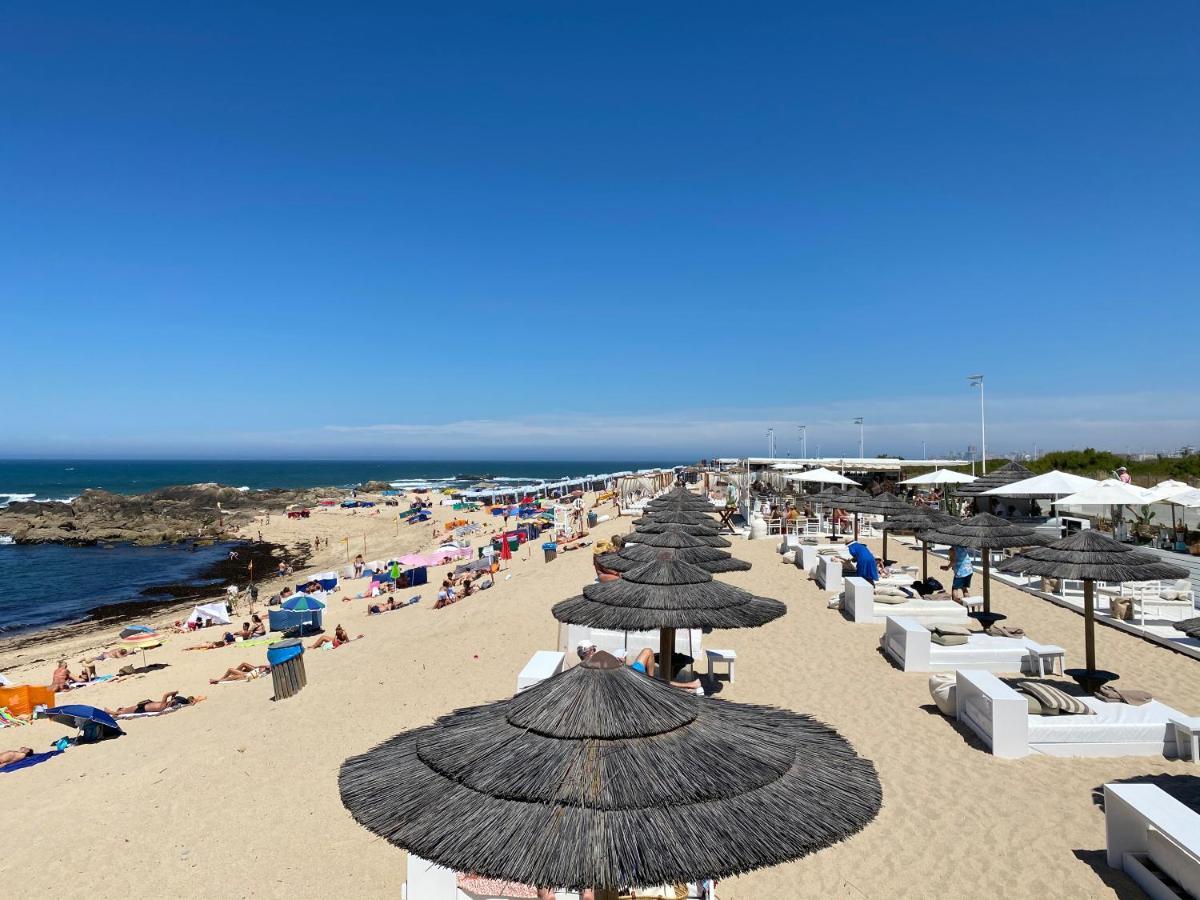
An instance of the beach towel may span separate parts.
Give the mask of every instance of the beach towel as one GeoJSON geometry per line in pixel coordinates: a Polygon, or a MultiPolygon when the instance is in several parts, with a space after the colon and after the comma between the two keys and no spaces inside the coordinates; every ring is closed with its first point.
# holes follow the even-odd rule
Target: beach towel
{"type": "Polygon", "coordinates": [[[62,750],[55,750],[39,753],[35,753],[22,760],[0,767],[0,773],[14,772],[23,769],[36,765],[56,756],[61,755],[62,750]]]}
{"type": "Polygon", "coordinates": [[[1102,701],[1116,703],[1124,703],[1129,705],[1138,706],[1151,702],[1153,698],[1151,694],[1145,691],[1134,688],[1122,687],[1117,687],[1111,684],[1106,684],[1096,691],[1095,696],[1102,701]]]}

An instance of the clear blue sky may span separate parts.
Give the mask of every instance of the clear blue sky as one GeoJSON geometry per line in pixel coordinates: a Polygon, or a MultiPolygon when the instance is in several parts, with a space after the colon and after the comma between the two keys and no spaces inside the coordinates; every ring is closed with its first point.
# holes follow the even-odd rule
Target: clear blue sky
{"type": "Polygon", "coordinates": [[[0,455],[523,455],[764,452],[763,428],[778,428],[781,452],[796,452],[795,423],[809,424],[809,453],[857,450],[852,415],[868,417],[868,452],[960,449],[978,438],[978,402],[963,376],[987,373],[990,450],[1096,444],[1133,450],[1200,442],[1193,345],[1200,320],[1200,4],[1079,2],[813,4],[609,3],[307,4],[10,4],[0,15],[0,286],[3,329],[0,455]]]}

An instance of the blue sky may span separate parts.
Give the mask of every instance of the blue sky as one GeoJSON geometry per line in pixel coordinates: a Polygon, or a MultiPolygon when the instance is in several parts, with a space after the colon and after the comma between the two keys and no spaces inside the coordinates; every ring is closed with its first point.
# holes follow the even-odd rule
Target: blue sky
{"type": "Polygon", "coordinates": [[[578,456],[764,452],[766,426],[778,429],[780,452],[798,453],[795,423],[809,424],[809,453],[856,451],[855,414],[868,418],[867,452],[959,451],[978,438],[978,405],[965,375],[987,373],[990,450],[1098,445],[1137,451],[1200,442],[1192,344],[1200,318],[1200,7],[1192,2],[928,4],[493,3],[312,5],[291,4],[31,4],[0,13],[0,281],[5,339],[0,361],[0,455],[578,456]]]}

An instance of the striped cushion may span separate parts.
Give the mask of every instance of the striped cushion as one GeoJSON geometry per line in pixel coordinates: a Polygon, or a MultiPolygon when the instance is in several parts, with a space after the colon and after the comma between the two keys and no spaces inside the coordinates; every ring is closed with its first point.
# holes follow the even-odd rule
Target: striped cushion
{"type": "Polygon", "coordinates": [[[1051,685],[1039,682],[1022,682],[1018,689],[1036,699],[1041,706],[1043,715],[1087,715],[1092,714],[1092,710],[1080,700],[1051,685]]]}

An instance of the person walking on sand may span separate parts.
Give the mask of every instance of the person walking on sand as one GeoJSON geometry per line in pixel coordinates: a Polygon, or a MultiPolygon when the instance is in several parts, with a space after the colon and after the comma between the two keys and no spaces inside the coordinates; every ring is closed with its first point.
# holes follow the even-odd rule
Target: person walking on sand
{"type": "Polygon", "coordinates": [[[365,566],[365,562],[362,554],[357,554],[354,560],[353,566],[354,578],[359,578],[363,576],[365,566]]]}

